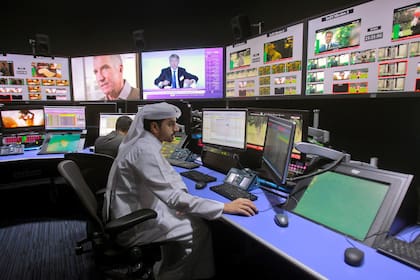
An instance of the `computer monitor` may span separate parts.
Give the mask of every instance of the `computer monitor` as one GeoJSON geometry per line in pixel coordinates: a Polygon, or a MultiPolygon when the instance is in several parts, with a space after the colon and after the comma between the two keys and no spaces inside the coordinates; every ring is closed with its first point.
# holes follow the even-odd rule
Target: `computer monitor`
{"type": "Polygon", "coordinates": [[[78,133],[67,133],[61,134],[48,134],[45,141],[42,146],[38,154],[58,154],[71,153],[76,152],[80,150],[81,135],[78,133]]]}
{"type": "Polygon", "coordinates": [[[270,172],[274,175],[274,179],[277,184],[283,185],[286,183],[289,167],[290,158],[294,143],[294,139],[296,124],[292,121],[277,117],[268,116],[267,128],[262,159],[267,166],[270,172]]]}
{"type": "Polygon", "coordinates": [[[202,123],[203,121],[202,130],[202,140],[203,144],[217,146],[222,148],[244,150],[246,149],[246,133],[247,113],[247,109],[203,109],[202,123]]]}
{"type": "Polygon", "coordinates": [[[372,246],[378,238],[384,238],[390,229],[413,177],[410,175],[387,171],[366,166],[343,163],[333,170],[313,177],[299,201],[293,212],[306,218],[368,245],[372,246]]]}
{"type": "Polygon", "coordinates": [[[86,129],[86,125],[85,108],[84,106],[44,106],[45,120],[45,130],[49,131],[54,130],[82,130],[86,129]]]}
{"type": "Polygon", "coordinates": [[[142,52],[142,64],[143,100],[162,99],[205,99],[222,98],[224,93],[223,86],[224,82],[223,67],[223,48],[204,48],[177,50],[142,52]],[[178,71],[174,73],[172,69],[177,67],[178,71]]]}
{"type": "Polygon", "coordinates": [[[1,126],[3,134],[10,134],[26,132],[35,132],[44,130],[44,110],[41,108],[37,108],[22,106],[18,107],[2,108],[0,112],[1,116],[1,126]]]}
{"type": "Polygon", "coordinates": [[[131,118],[133,120],[136,114],[132,113],[100,113],[99,130],[99,136],[104,136],[115,130],[116,126],[116,122],[119,117],[123,116],[127,116],[131,118]]]}

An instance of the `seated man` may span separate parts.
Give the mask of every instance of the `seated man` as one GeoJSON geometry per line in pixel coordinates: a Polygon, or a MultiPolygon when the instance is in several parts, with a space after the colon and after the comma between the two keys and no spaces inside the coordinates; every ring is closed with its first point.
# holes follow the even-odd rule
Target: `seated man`
{"type": "Polygon", "coordinates": [[[256,215],[257,210],[252,201],[245,199],[238,199],[228,203],[224,203],[191,195],[181,177],[160,153],[163,141],[172,142],[177,129],[176,120],[181,114],[180,110],[175,106],[164,102],[144,106],[137,114],[127,135],[124,139],[120,147],[119,153],[113,164],[109,176],[105,199],[105,220],[112,220],[140,209],[148,208],[157,211],[157,218],[138,225],[119,235],[117,240],[121,246],[131,246],[137,244],[146,244],[154,242],[173,241],[161,247],[162,255],[162,260],[154,266],[154,271],[156,279],[184,280],[209,278],[213,276],[214,270],[211,237],[208,226],[202,219],[217,219],[224,213],[238,214],[248,216],[256,215]]]}
{"type": "Polygon", "coordinates": [[[100,136],[96,139],[94,144],[95,148],[95,152],[98,153],[110,155],[115,158],[117,155],[119,147],[124,137],[127,133],[132,122],[131,118],[127,116],[122,116],[117,119],[115,127],[115,131],[113,131],[107,135],[103,136],[100,136]]]}

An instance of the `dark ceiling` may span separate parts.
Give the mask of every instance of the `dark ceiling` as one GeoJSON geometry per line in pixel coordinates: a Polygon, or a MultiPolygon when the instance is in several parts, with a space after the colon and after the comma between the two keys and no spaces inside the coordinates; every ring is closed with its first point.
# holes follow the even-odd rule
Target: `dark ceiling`
{"type": "Polygon", "coordinates": [[[316,15],[364,1],[347,0],[309,1],[298,0],[290,1],[256,1],[252,2],[219,0],[207,1],[178,0],[174,1],[162,0],[156,1],[122,0],[110,2],[93,0],[76,1],[32,1],[28,3],[6,0],[2,5],[2,31],[4,40],[0,44],[0,51],[7,52],[30,52],[30,46],[27,40],[37,33],[49,34],[53,51],[56,55],[79,55],[92,54],[100,52],[116,52],[134,49],[134,45],[131,32],[138,29],[145,29],[146,48],[157,49],[230,44],[232,38],[230,23],[230,19],[236,15],[243,14],[247,15],[253,23],[264,20],[264,30],[269,30],[316,15]]]}

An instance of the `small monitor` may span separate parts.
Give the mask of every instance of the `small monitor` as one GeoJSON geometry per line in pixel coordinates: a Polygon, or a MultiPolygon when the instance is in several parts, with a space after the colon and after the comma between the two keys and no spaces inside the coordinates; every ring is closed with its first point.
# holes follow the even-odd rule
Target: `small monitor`
{"type": "Polygon", "coordinates": [[[81,135],[78,133],[67,133],[63,134],[48,134],[45,141],[42,146],[40,152],[37,154],[58,154],[73,153],[78,151],[80,147],[81,135]]]}
{"type": "Polygon", "coordinates": [[[404,174],[382,170],[370,167],[342,163],[335,169],[313,177],[309,183],[293,212],[313,221],[371,246],[377,238],[382,238],[389,231],[412,179],[411,175],[404,174]]]}
{"type": "Polygon", "coordinates": [[[116,129],[116,122],[119,117],[123,116],[127,116],[131,118],[133,120],[136,114],[130,113],[100,113],[99,130],[99,136],[104,136],[108,134],[116,129]]]}
{"type": "Polygon", "coordinates": [[[84,106],[44,106],[45,120],[45,130],[49,131],[54,130],[82,130],[86,129],[86,125],[85,108],[84,106]]]}
{"type": "Polygon", "coordinates": [[[1,110],[2,132],[6,134],[11,133],[15,133],[37,131],[44,130],[44,110],[41,108],[18,107],[15,108],[4,108],[1,110]]]}
{"type": "Polygon", "coordinates": [[[247,113],[247,109],[203,109],[203,115],[202,120],[203,124],[202,131],[202,140],[203,144],[206,144],[218,146],[222,148],[246,150],[246,135],[247,113]]]}
{"type": "Polygon", "coordinates": [[[269,171],[274,175],[274,179],[277,183],[282,185],[286,183],[289,168],[289,164],[294,143],[294,139],[296,124],[292,121],[272,116],[269,116],[267,126],[263,156],[262,158],[268,167],[269,171]]]}

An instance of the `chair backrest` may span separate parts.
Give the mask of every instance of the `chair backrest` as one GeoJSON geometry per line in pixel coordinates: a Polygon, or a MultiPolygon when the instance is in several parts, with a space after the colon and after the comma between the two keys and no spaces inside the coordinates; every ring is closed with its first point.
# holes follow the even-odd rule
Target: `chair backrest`
{"type": "Polygon", "coordinates": [[[84,179],[80,170],[78,166],[74,161],[70,160],[62,160],[58,165],[58,170],[60,174],[64,177],[67,182],[75,191],[79,199],[92,221],[94,221],[103,232],[103,222],[97,214],[98,203],[94,195],[84,179]]]}
{"type": "Polygon", "coordinates": [[[93,154],[85,153],[69,153],[65,155],[65,159],[72,160],[78,165],[85,180],[92,191],[95,192],[98,190],[106,188],[108,176],[110,170],[114,160],[112,156],[104,154],[92,153],[93,154]]]}

